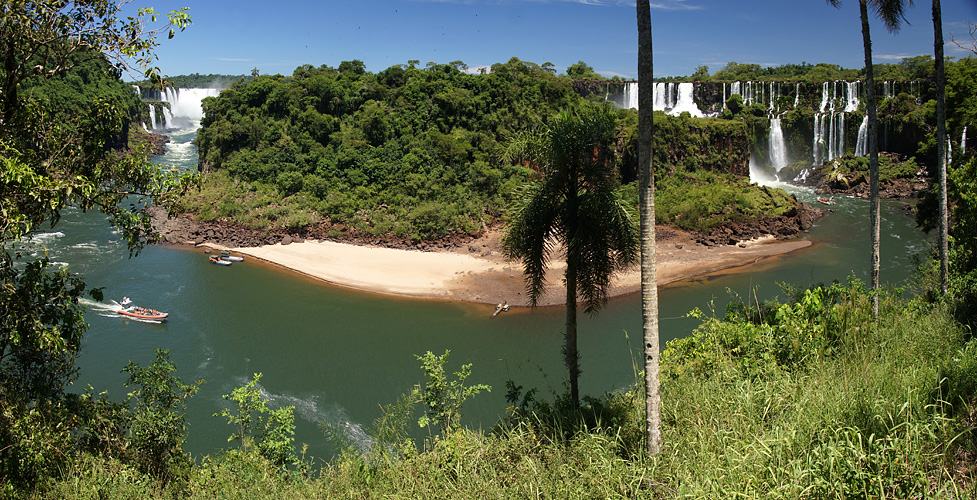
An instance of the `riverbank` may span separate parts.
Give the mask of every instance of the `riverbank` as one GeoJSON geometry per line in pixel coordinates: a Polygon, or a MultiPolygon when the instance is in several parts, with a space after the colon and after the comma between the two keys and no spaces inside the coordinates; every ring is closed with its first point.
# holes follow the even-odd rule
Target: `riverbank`
{"type": "MultiPolygon", "coordinates": [[[[413,297],[455,300],[478,303],[495,304],[504,301],[513,306],[527,306],[525,287],[521,266],[518,262],[506,262],[500,251],[500,232],[491,231],[467,245],[430,251],[409,250],[315,240],[251,247],[228,247],[212,242],[202,242],[195,245],[205,251],[227,250],[274,264],[337,285],[373,292],[413,297]]],[[[693,234],[669,228],[659,228],[656,253],[659,285],[663,285],[689,278],[754,263],[769,257],[803,249],[813,244],[807,240],[776,242],[771,236],[734,245],[708,246],[697,243],[693,234]]],[[[556,258],[547,274],[548,290],[538,303],[542,306],[564,304],[566,295],[561,276],[566,264],[556,258]]],[[[632,270],[618,275],[611,282],[610,296],[619,296],[640,291],[640,271],[637,267],[632,270]]]]}

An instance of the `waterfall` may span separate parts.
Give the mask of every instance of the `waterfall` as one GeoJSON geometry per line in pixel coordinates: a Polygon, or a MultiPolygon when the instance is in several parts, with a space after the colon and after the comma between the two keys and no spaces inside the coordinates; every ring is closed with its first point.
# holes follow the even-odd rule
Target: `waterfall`
{"type": "Polygon", "coordinates": [[[694,101],[693,96],[694,87],[692,83],[680,83],[678,86],[678,92],[676,101],[674,105],[668,112],[671,115],[676,116],[684,112],[688,112],[695,117],[703,117],[703,114],[694,101]]]}
{"type": "Polygon", "coordinates": [[[857,110],[859,105],[859,97],[858,90],[859,84],[858,80],[853,82],[844,82],[846,85],[846,105],[844,111],[847,112],[852,112],[857,110]]]}
{"type": "Polygon", "coordinates": [[[858,130],[858,136],[854,156],[866,156],[868,153],[867,133],[868,123],[868,117],[866,113],[858,130]]]}
{"type": "Polygon", "coordinates": [[[743,93],[744,100],[744,104],[748,106],[753,104],[755,100],[755,91],[752,82],[746,81],[744,87],[744,95],[743,93]]]}
{"type": "Polygon", "coordinates": [[[837,139],[836,115],[832,113],[828,118],[828,137],[826,146],[827,150],[827,161],[832,161],[835,157],[835,147],[837,139]]]}
{"type": "Polygon", "coordinates": [[[961,154],[965,154],[966,152],[967,127],[966,124],[963,129],[963,131],[961,139],[961,154]]]}
{"type": "Polygon", "coordinates": [[[795,98],[793,106],[795,109],[797,108],[799,103],[800,89],[800,83],[797,83],[795,89],[795,98]]]}
{"type": "Polygon", "coordinates": [[[845,125],[845,113],[838,113],[833,116],[831,133],[832,139],[832,143],[828,145],[830,154],[829,159],[830,160],[843,156],[845,151],[845,143],[844,139],[845,125]]]}
{"type": "Polygon", "coordinates": [[[194,122],[199,122],[203,117],[201,102],[204,97],[215,97],[220,94],[220,89],[202,88],[184,88],[180,89],[166,88],[162,92],[160,100],[169,104],[169,108],[162,108],[163,117],[156,117],[152,105],[149,112],[154,130],[158,125],[162,128],[181,128],[190,125],[194,122]]]}
{"type": "Polygon", "coordinates": [[[152,103],[149,106],[149,111],[150,125],[149,129],[155,129],[156,127],[155,107],[152,103]]]}
{"type": "Polygon", "coordinates": [[[653,109],[664,111],[671,107],[670,105],[669,84],[661,82],[657,82],[654,87],[654,100],[653,109]]]}
{"type": "Polygon", "coordinates": [[[830,98],[829,94],[829,82],[824,82],[822,86],[822,100],[819,107],[820,111],[815,113],[814,136],[814,166],[823,165],[824,161],[830,161],[845,155],[845,114],[857,110],[860,102],[858,93],[859,87],[859,82],[836,81],[830,84],[830,98]],[[838,101],[839,87],[844,87],[844,108],[840,111],[836,111],[835,106],[838,101]]]}
{"type": "Polygon", "coordinates": [[[821,151],[823,146],[822,142],[821,115],[820,113],[816,113],[814,117],[814,122],[813,131],[814,135],[813,142],[813,165],[818,166],[823,165],[823,160],[821,155],[821,151]]]}
{"type": "MultiPolygon", "coordinates": [[[[653,109],[664,111],[670,115],[676,116],[685,111],[696,117],[703,117],[703,114],[694,101],[693,96],[694,84],[689,82],[676,84],[675,83],[655,82],[654,87],[654,96],[653,109]]],[[[638,82],[630,82],[625,86],[624,106],[633,109],[638,109],[638,82]]]]}
{"type": "Polygon", "coordinates": [[[786,147],[782,130],[780,118],[773,118],[770,120],[769,145],[769,156],[772,166],[774,166],[777,172],[784,168],[787,164],[787,158],[786,147]]]}
{"type": "Polygon", "coordinates": [[[630,82],[625,85],[623,103],[623,107],[630,109],[638,109],[638,82],[630,82]]]}
{"type": "Polygon", "coordinates": [[[894,82],[887,80],[883,82],[883,94],[884,98],[892,98],[895,96],[894,87],[894,82]]]}

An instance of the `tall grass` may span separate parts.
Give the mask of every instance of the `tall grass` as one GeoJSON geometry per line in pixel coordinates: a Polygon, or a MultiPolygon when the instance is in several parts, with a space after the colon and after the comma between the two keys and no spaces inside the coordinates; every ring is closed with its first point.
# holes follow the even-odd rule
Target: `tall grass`
{"type": "Polygon", "coordinates": [[[589,400],[584,408],[573,411],[560,401],[549,403],[527,399],[489,434],[463,428],[430,438],[419,447],[403,437],[403,423],[414,418],[401,407],[390,409],[377,425],[377,445],[367,454],[351,449],[323,466],[312,476],[285,475],[256,456],[231,453],[203,461],[181,482],[162,490],[124,466],[94,459],[77,465],[63,480],[39,488],[34,498],[623,498],[974,498],[974,459],[977,443],[973,431],[977,350],[946,306],[883,297],[879,322],[872,320],[870,294],[857,284],[800,293],[790,303],[731,308],[724,318],[707,317],[693,336],[670,345],[663,358],[663,453],[653,458],[643,454],[643,396],[638,382],[634,389],[589,400]]]}

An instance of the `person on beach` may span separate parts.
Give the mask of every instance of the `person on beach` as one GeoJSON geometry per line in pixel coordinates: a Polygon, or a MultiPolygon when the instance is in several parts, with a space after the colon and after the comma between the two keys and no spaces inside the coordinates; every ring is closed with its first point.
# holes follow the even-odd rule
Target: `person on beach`
{"type": "Polygon", "coordinates": [[[509,307],[504,299],[502,302],[501,302],[496,306],[495,310],[492,315],[493,317],[498,315],[501,312],[507,311],[509,307]]]}

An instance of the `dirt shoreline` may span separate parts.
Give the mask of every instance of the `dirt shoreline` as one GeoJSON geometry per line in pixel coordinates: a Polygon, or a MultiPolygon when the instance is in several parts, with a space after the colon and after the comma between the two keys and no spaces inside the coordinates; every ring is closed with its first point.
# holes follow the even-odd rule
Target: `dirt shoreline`
{"type": "MultiPolygon", "coordinates": [[[[230,247],[208,241],[196,243],[196,247],[206,252],[226,250],[260,260],[336,285],[364,291],[418,298],[453,300],[493,305],[505,300],[511,306],[527,306],[521,263],[505,261],[499,249],[500,232],[490,231],[467,245],[430,251],[410,250],[315,240],[250,247],[230,247]]],[[[775,241],[772,236],[731,245],[708,246],[696,242],[695,235],[671,228],[659,228],[656,256],[659,286],[693,277],[753,264],[767,258],[806,248],[813,244],[810,240],[775,241]]],[[[547,291],[537,304],[541,306],[559,305],[565,303],[565,289],[562,284],[563,262],[554,258],[547,275],[547,291]]],[[[613,297],[640,291],[640,269],[636,268],[613,277],[609,294],[613,297]]]]}

